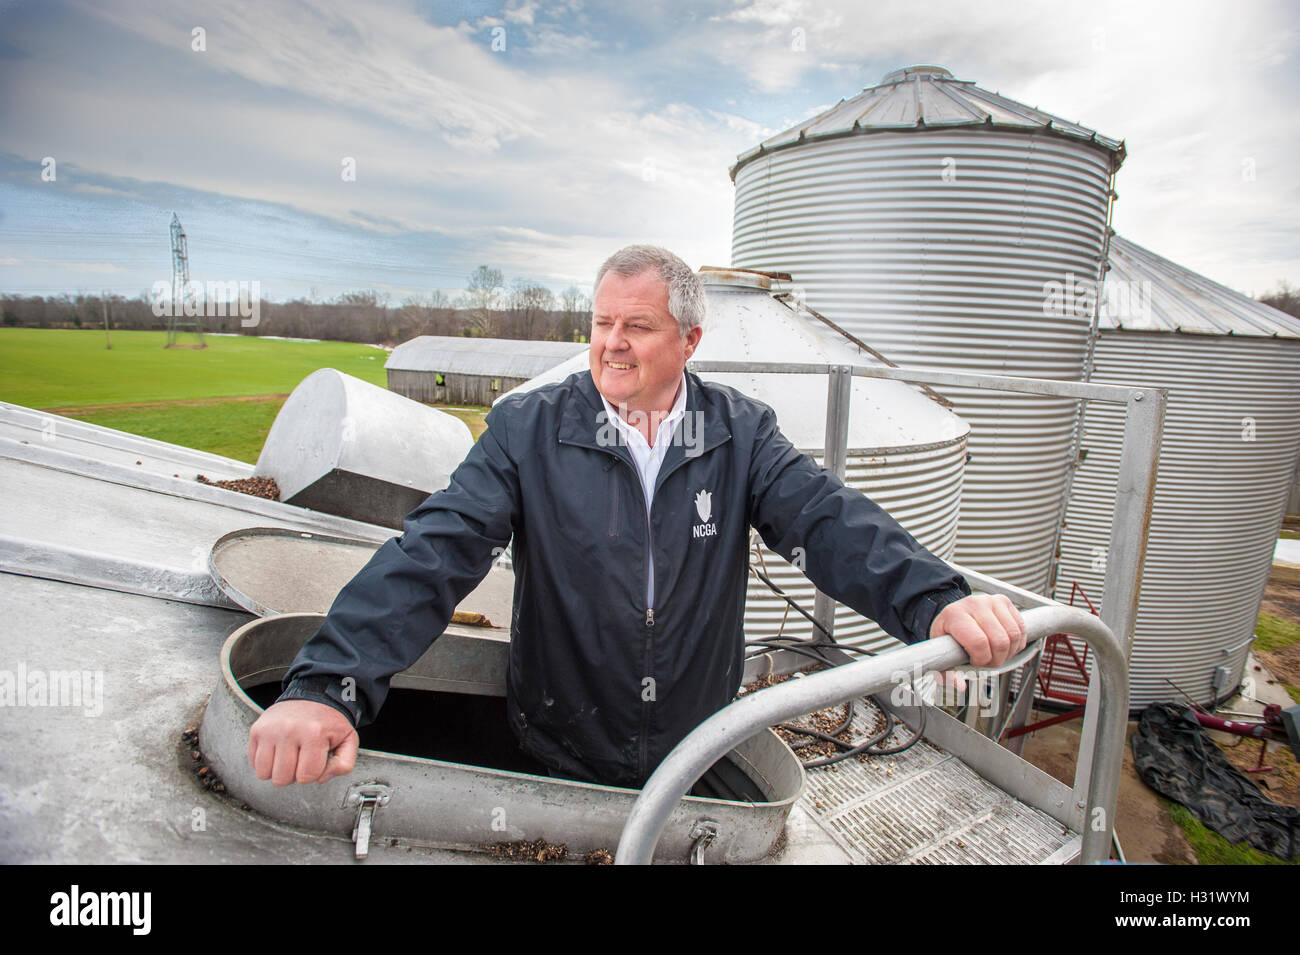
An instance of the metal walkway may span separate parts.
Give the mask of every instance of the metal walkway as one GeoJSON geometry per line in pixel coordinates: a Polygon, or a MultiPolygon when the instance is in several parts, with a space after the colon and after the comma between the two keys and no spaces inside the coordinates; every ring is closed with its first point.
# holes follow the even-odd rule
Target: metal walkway
{"type": "MultiPolygon", "coordinates": [[[[1077,855],[1080,837],[1043,812],[1017,800],[978,775],[961,761],[924,739],[905,752],[890,756],[872,756],[861,762],[854,758],[807,772],[807,788],[798,805],[844,853],[848,862],[872,864],[1030,864],[1067,862],[1077,855]]],[[[854,723],[855,733],[864,730],[860,716],[854,723]]]]}

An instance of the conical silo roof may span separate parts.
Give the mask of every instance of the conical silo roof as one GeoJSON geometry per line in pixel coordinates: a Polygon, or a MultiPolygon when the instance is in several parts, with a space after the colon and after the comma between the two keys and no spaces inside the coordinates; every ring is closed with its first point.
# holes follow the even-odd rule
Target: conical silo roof
{"type": "Polygon", "coordinates": [[[1054,133],[1073,140],[1094,143],[1113,153],[1115,169],[1125,158],[1124,142],[1102,135],[1093,129],[978,87],[973,81],[957,80],[946,68],[930,65],[918,65],[892,71],[884,76],[879,85],[867,88],[852,98],[840,100],[835,106],[774,136],[740,155],[731,170],[733,180],[738,169],[759,155],[818,139],[885,131],[943,127],[982,126],[1019,130],[1029,133],[1054,133]]]}

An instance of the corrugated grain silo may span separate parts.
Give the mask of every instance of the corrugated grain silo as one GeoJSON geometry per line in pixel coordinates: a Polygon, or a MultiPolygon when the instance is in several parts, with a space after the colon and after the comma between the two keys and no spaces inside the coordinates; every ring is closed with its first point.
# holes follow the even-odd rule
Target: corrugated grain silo
{"type": "MultiPolygon", "coordinates": [[[[1052,308],[1050,288],[1072,289],[1099,277],[1114,173],[1124,158],[1123,143],[954,78],[946,69],[924,66],[892,72],[879,84],[741,155],[732,170],[736,191],[732,260],[737,267],[789,271],[804,290],[809,304],[899,364],[1076,381],[1082,374],[1092,315],[1091,304],[1065,294],[1064,308],[1052,308]]],[[[956,556],[962,563],[1031,589],[1045,589],[1059,526],[1075,412],[1073,401],[944,388],[972,430],[956,556]]]]}
{"type": "MultiPolygon", "coordinates": [[[[918,388],[890,380],[854,378],[851,391],[845,482],[867,494],[898,520],[919,542],[941,557],[951,560],[954,547],[969,426],[935,398],[918,388]]],[[[767,277],[733,270],[700,270],[708,298],[705,331],[692,361],[795,362],[833,364],[879,364],[878,360],[840,335],[838,340],[814,319],[774,298],[767,277]]],[[[794,445],[823,463],[828,384],[826,375],[739,374],[705,372],[701,378],[728,385],[773,407],[782,431],[794,445]]],[[[811,637],[813,627],[755,577],[751,577],[747,595],[745,630],[748,639],[785,635],[811,637]]],[[[764,546],[756,535],[755,563],[784,591],[810,613],[814,606],[814,587],[800,571],[764,546]]],[[[838,606],[835,618],[835,639],[875,650],[896,644],[882,630],[847,607],[838,606]]],[[[589,369],[585,352],[514,390],[526,391],[589,369]]]]}
{"type": "MultiPolygon", "coordinates": [[[[1232,694],[1240,683],[1300,447],[1300,321],[1207,279],[1122,238],[1113,237],[1092,381],[1099,383],[1148,385],[1169,390],[1138,616],[1131,651],[1131,706],[1182,697],[1169,680],[1203,704],[1232,694]]],[[[1122,434],[1122,408],[1090,403],[1085,414],[1081,450],[1086,453],[1073,482],[1063,537],[1056,598],[1067,601],[1076,581],[1095,602],[1101,595],[1122,434]]]]}

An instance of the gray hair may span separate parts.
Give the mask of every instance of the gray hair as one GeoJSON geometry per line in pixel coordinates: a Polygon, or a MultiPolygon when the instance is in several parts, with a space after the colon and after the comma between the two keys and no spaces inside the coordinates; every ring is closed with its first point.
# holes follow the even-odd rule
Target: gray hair
{"type": "Polygon", "coordinates": [[[679,325],[679,336],[684,337],[694,326],[703,325],[706,313],[706,301],[703,285],[697,274],[682,260],[671,252],[661,247],[646,245],[630,245],[611,255],[599,268],[593,288],[593,296],[608,271],[624,277],[635,277],[649,270],[655,270],[668,287],[668,310],[679,325]]]}

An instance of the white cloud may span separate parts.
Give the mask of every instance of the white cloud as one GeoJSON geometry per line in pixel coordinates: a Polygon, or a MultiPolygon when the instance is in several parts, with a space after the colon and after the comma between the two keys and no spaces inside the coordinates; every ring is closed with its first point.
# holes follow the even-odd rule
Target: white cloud
{"type": "MultiPolygon", "coordinates": [[[[377,114],[398,125],[439,132],[456,147],[489,152],[517,136],[537,134],[540,115],[522,106],[522,84],[503,60],[492,53],[489,43],[454,28],[437,27],[401,7],[359,6],[339,0],[313,7],[310,15],[290,6],[268,5],[252,0],[230,0],[204,9],[207,51],[194,54],[212,69],[232,73],[261,86],[299,94],[321,103],[377,114]]],[[[143,0],[128,7],[91,3],[84,10],[167,48],[189,43],[192,14],[162,0],[143,0]]]]}
{"type": "Polygon", "coordinates": [[[538,7],[536,0],[519,0],[513,5],[508,7],[502,12],[506,22],[532,24],[538,7]]]}
{"type": "Polygon", "coordinates": [[[768,26],[781,26],[794,23],[803,15],[804,7],[802,0],[752,0],[746,4],[743,0],[739,0],[737,8],[725,15],[711,18],[717,20],[727,20],[737,22],[755,22],[768,26]]]}
{"type": "MultiPolygon", "coordinates": [[[[122,30],[142,43],[138,65],[105,67],[99,57],[36,55],[21,62],[21,105],[0,116],[10,149],[28,159],[67,155],[89,172],[274,203],[379,231],[436,232],[517,273],[587,282],[590,266],[617,244],[639,238],[671,246],[693,262],[727,263],[734,193],[725,172],[740,151],[879,80],[884,71],[923,61],[949,67],[958,77],[1128,140],[1129,158],[1118,176],[1117,228],[1130,238],[1224,283],[1264,290],[1282,276],[1300,281],[1300,195],[1292,181],[1300,115],[1293,107],[1297,17],[1276,1],[1244,9],[1201,0],[1174,6],[1108,1],[1008,5],[959,0],[953,2],[752,0],[708,18],[672,4],[618,8],[618,30],[606,10],[516,1],[492,18],[442,28],[421,18],[404,2],[361,6],[336,0],[313,7],[224,0],[194,15],[161,0],[83,2],[81,15],[120,46],[122,30]],[[494,54],[487,25],[508,25],[509,48],[494,54]],[[188,49],[196,15],[207,31],[206,53],[188,49]],[[338,168],[344,155],[357,159],[357,181],[343,183],[338,168]],[[1244,160],[1254,160],[1255,179],[1242,179],[1244,160]],[[802,29],[803,50],[792,44],[793,29],[802,29]]],[[[109,185],[80,184],[87,195],[111,193],[109,185]]]]}

